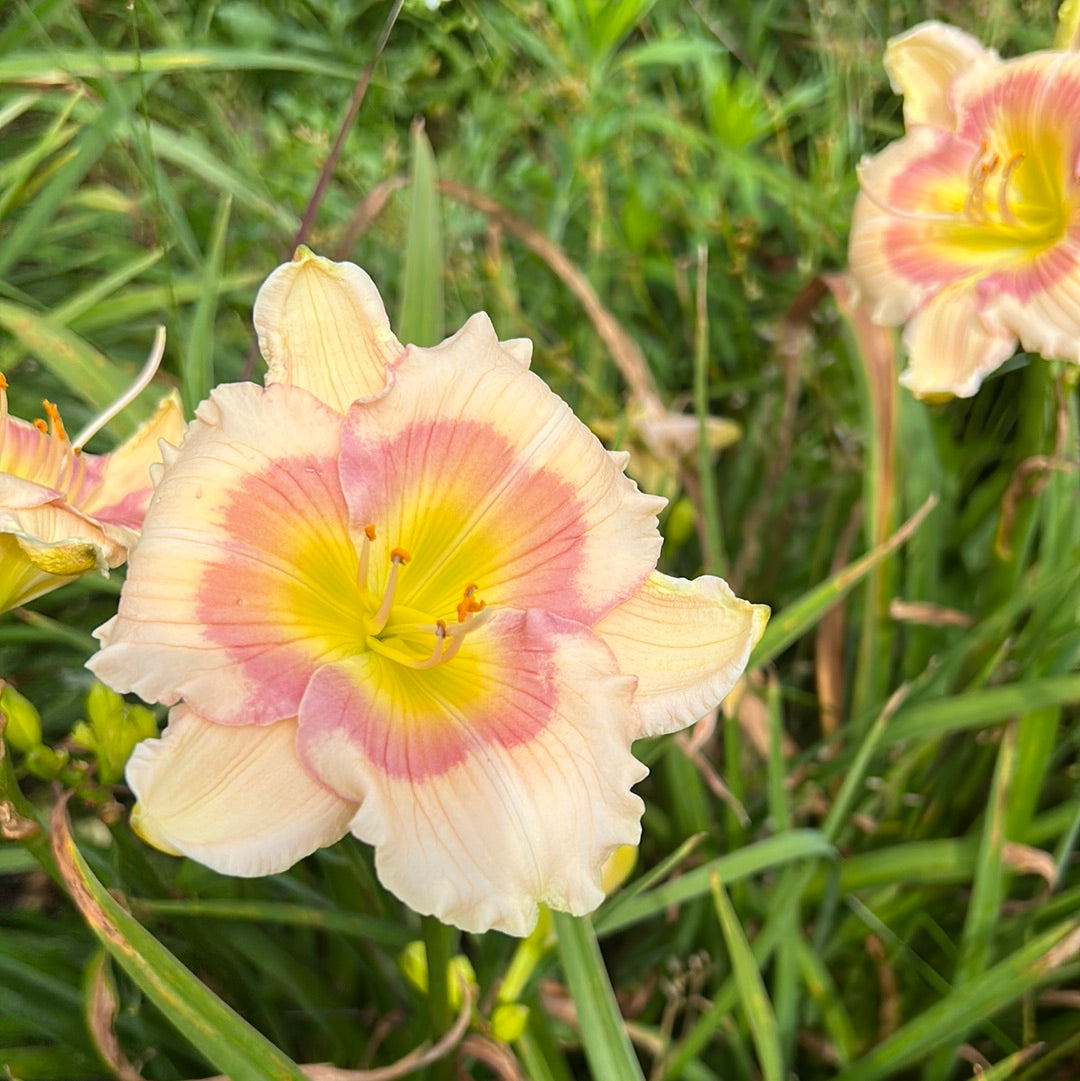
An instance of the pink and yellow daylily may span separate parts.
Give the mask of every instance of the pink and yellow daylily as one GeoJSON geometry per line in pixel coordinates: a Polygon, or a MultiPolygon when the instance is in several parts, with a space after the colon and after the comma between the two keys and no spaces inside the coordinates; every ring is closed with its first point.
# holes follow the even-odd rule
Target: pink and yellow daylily
{"type": "MultiPolygon", "coordinates": [[[[128,441],[108,455],[82,453],[81,446],[117,409],[108,410],[92,428],[70,440],[54,403],[42,403],[48,419],[31,423],[9,416],[6,379],[0,373],[0,612],[21,605],[90,571],[107,572],[123,564],[137,536],[152,491],[151,466],[161,461],[159,439],[179,443],[185,426],[179,398],[174,394],[162,400],[155,413],[128,441]]],[[[136,389],[140,389],[158,363],[154,357],[136,389]]]]}
{"type": "Polygon", "coordinates": [[[269,371],[265,389],[245,383],[218,387],[200,407],[181,448],[169,452],[114,619],[97,632],[104,646],[89,665],[110,687],[174,706],[164,737],[138,746],[126,773],[137,798],[133,824],[154,845],[236,876],[275,873],[348,832],[373,845],[380,881],[413,908],[475,932],[492,928],[523,936],[535,924],[539,903],[582,914],[602,901],[600,866],[617,847],[639,841],[642,802],[630,789],[647,771],[631,754],[632,741],[689,725],[717,705],[740,674],[768,616],[766,608],[740,600],[717,577],[688,581],[657,574],[659,499],[642,494],[624,474],[625,456],[610,453],[528,367],[529,343],[499,341],[486,315],[474,315],[454,337],[433,348],[402,347],[392,333],[375,285],[357,266],[329,262],[302,249],[262,287],[255,320],[269,371]]]}
{"type": "Polygon", "coordinates": [[[910,364],[901,381],[921,397],[968,396],[1020,346],[1048,358],[1080,361],[1080,71],[1080,53],[1044,51],[1005,61],[958,29],[930,21],[889,42],[884,61],[895,89],[904,95],[905,136],[860,166],[861,192],[855,205],[849,253],[850,266],[877,323],[903,325],[910,364]]]}

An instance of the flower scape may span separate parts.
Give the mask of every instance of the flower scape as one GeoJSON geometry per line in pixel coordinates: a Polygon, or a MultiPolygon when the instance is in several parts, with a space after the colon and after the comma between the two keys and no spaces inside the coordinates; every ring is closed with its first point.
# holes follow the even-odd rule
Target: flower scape
{"type": "Polygon", "coordinates": [[[132,824],[150,844],[235,876],[274,874],[349,832],[373,846],[381,883],[414,909],[469,930],[528,934],[542,905],[583,915],[603,900],[599,868],[617,847],[639,842],[642,801],[631,789],[648,771],[630,754],[632,741],[684,728],[717,707],[740,675],[769,615],[767,608],[738,599],[720,578],[677,579],[658,573],[660,499],[642,494],[623,471],[628,456],[609,452],[529,367],[531,343],[499,340],[484,313],[435,348],[404,347],[392,333],[379,292],[359,266],[328,261],[303,248],[264,282],[253,313],[267,370],[266,385],[223,384],[199,407],[180,448],[168,448],[115,617],[96,632],[103,647],[88,665],[109,687],[173,707],[163,737],[138,745],[126,773],[137,800],[132,824]]]}
{"type": "Polygon", "coordinates": [[[959,29],[929,21],[890,41],[884,62],[896,91],[904,96],[905,136],[862,164],[849,248],[850,265],[875,321],[887,325],[904,324],[909,367],[900,380],[920,397],[970,396],[1020,346],[1045,357],[1080,362],[1080,68],[1080,53],[1047,50],[1004,61],[959,29]]]}

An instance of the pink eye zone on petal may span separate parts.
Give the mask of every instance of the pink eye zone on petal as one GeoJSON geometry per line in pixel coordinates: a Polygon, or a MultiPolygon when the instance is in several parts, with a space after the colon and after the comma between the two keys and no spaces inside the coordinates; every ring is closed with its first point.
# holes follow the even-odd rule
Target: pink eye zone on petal
{"type": "Polygon", "coordinates": [[[357,423],[343,441],[342,471],[347,500],[406,540],[414,557],[407,592],[409,605],[462,621],[468,616],[489,605],[551,609],[587,624],[593,617],[592,599],[581,584],[586,565],[583,537],[588,525],[574,486],[549,470],[532,468],[506,438],[487,423],[454,418],[410,425],[389,442],[363,439],[363,427],[357,423]],[[477,595],[477,581],[483,581],[483,600],[477,595]]]}
{"type": "Polygon", "coordinates": [[[327,739],[361,753],[365,763],[385,776],[417,782],[446,773],[489,746],[510,749],[535,739],[557,711],[557,674],[542,632],[547,617],[537,613],[502,612],[476,633],[454,661],[433,671],[416,671],[388,660],[374,650],[315,672],[300,708],[302,740],[313,746],[327,739]]]}
{"type": "Polygon", "coordinates": [[[242,667],[246,682],[263,698],[280,698],[282,710],[296,709],[304,685],[297,672],[319,662],[339,658],[363,649],[365,611],[356,587],[356,554],[346,527],[347,513],[335,479],[333,460],[304,457],[275,460],[265,471],[247,477],[230,493],[222,509],[221,533],[229,538],[205,569],[197,587],[194,620],[204,626],[204,639],[225,649],[233,663],[242,667]]]}

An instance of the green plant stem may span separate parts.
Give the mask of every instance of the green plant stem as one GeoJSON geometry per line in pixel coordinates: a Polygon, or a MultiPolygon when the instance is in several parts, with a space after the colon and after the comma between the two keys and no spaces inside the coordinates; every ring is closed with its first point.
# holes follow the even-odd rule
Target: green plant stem
{"type": "Polygon", "coordinates": [[[626,1031],[591,921],[588,917],[575,917],[555,911],[553,920],[557,935],[559,956],[578,1015],[581,1037],[587,1062],[594,1081],[643,1081],[643,1073],[626,1031]]]}

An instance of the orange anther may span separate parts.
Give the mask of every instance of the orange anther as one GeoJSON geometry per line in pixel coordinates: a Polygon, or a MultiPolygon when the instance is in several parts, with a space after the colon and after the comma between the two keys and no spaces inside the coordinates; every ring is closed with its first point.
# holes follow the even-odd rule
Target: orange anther
{"type": "Polygon", "coordinates": [[[5,390],[9,387],[6,379],[2,372],[0,375],[0,390],[5,390]]]}
{"type": "Polygon", "coordinates": [[[68,441],[68,437],[57,407],[54,403],[46,399],[42,399],[42,405],[48,418],[52,423],[54,434],[64,441],[68,441]]]}
{"type": "Polygon", "coordinates": [[[390,554],[391,561],[401,564],[406,564],[411,560],[411,556],[408,551],[402,548],[393,548],[390,554]]]}
{"type": "Polygon", "coordinates": [[[464,623],[468,615],[481,611],[485,606],[485,602],[476,598],[478,587],[476,584],[470,584],[464,592],[462,601],[457,606],[457,618],[459,623],[464,623]]]}
{"type": "Polygon", "coordinates": [[[43,419],[38,418],[33,421],[34,427],[43,434],[48,434],[48,428],[47,424],[43,419]]]}
{"type": "Polygon", "coordinates": [[[374,524],[369,524],[364,527],[364,533],[369,541],[374,541],[376,538],[376,530],[374,524]]]}

